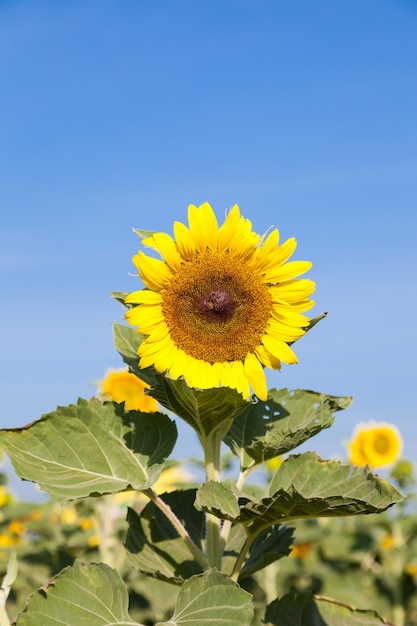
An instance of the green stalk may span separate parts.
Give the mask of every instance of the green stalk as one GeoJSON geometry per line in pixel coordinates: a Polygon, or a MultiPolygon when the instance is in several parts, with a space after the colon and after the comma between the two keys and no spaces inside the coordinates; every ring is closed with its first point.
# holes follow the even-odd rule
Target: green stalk
{"type": "MultiPolygon", "coordinates": [[[[206,476],[207,481],[211,481],[220,482],[220,470],[221,444],[224,436],[230,428],[231,420],[227,418],[218,428],[207,435],[203,433],[200,438],[205,456],[206,476]]],[[[215,516],[206,512],[206,549],[209,566],[220,570],[224,545],[224,541],[221,535],[221,521],[215,516]]]]}
{"type": "Polygon", "coordinates": [[[201,565],[203,569],[207,569],[210,565],[204,555],[192,539],[184,526],[169,506],[151,489],[148,489],[143,491],[143,492],[164,514],[174,527],[182,539],[197,562],[201,565]]]}
{"type": "MultiPolygon", "coordinates": [[[[202,444],[204,452],[206,469],[206,477],[207,481],[212,481],[219,482],[220,476],[220,450],[222,438],[219,431],[214,431],[202,439],[202,444]]],[[[208,562],[209,566],[221,570],[221,564],[222,543],[220,534],[221,530],[220,520],[215,516],[206,512],[206,549],[208,562]]]]}

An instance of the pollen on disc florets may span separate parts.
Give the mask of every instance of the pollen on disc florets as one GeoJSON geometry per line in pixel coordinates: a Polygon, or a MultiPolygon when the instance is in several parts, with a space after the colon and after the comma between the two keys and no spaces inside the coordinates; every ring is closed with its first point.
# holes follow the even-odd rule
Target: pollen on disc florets
{"type": "Polygon", "coordinates": [[[195,255],[194,259],[183,263],[180,270],[162,294],[162,310],[173,341],[189,355],[212,363],[244,359],[247,353],[259,345],[271,313],[271,298],[266,284],[262,281],[262,277],[249,266],[240,262],[227,252],[221,253],[210,251],[195,255]]]}

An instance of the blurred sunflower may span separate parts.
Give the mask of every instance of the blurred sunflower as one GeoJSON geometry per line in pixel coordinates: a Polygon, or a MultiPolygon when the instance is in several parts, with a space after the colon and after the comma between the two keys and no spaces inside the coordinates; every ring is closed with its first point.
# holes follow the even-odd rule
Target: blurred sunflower
{"type": "Polygon", "coordinates": [[[104,379],[99,384],[99,397],[105,401],[113,401],[118,403],[125,402],[125,410],[139,410],[143,412],[153,412],[157,411],[158,405],[155,399],[145,394],[145,390],[150,386],[134,374],[125,369],[118,370],[109,370],[104,379]]]}
{"type": "Polygon", "coordinates": [[[369,424],[362,424],[358,425],[348,446],[350,463],[361,466],[366,465],[376,468],[393,464],[400,456],[402,451],[403,443],[401,435],[398,429],[392,424],[370,422],[369,424]]]}
{"type": "Polygon", "coordinates": [[[198,207],[191,205],[188,210],[189,228],[179,222],[174,223],[174,239],[166,233],[155,233],[143,239],[143,244],[156,250],[163,260],[147,256],[141,251],[132,259],[146,288],[129,294],[124,302],[133,306],[126,314],[126,320],[146,336],[138,351],[140,368],[151,366],[175,380],[183,376],[188,386],[203,389],[225,386],[238,390],[246,399],[250,397],[251,387],[260,399],[267,400],[267,388],[264,366],[279,370],[282,362],[289,364],[296,363],[298,359],[289,345],[304,334],[310,320],[303,314],[315,304],[309,298],[315,287],[314,281],[296,278],[311,268],[311,263],[304,261],[287,262],[296,248],[296,240],[292,238],[279,245],[279,233],[276,229],[263,237],[252,231],[252,223],[242,216],[237,204],[230,210],[220,228],[215,215],[208,202],[198,207]]]}

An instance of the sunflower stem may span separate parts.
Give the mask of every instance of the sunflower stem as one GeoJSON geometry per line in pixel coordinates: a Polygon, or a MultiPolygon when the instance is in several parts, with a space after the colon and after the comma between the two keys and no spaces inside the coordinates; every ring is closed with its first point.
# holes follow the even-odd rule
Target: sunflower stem
{"type": "MultiPolygon", "coordinates": [[[[206,480],[220,482],[220,455],[221,443],[225,430],[224,426],[206,435],[201,439],[205,457],[206,475],[206,480]]],[[[206,549],[209,566],[221,570],[221,559],[223,547],[223,542],[221,536],[221,523],[219,519],[210,513],[206,513],[206,549]]]]}

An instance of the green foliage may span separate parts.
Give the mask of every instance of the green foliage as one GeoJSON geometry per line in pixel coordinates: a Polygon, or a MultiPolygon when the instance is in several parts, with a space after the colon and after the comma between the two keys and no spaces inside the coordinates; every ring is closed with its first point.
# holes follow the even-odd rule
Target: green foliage
{"type": "MultiPolygon", "coordinates": [[[[417,526],[383,513],[395,504],[401,506],[402,496],[391,484],[366,469],[321,459],[313,452],[287,455],[334,422],[336,412],[349,407],[352,399],[303,390],[272,389],[266,402],[245,401],[237,391],[225,387],[205,390],[190,389],[183,379],[171,380],[151,368],[139,369],[137,351],[143,338],[135,330],[116,324],[114,328],[115,346],[130,370],[151,385],[149,392],[164,409],[187,422],[196,432],[204,454],[205,480],[196,486],[174,487],[169,493],[159,493],[155,483],[166,468],[178,435],[175,422],[163,412],[126,411],[123,404],[79,399],[77,404],[59,408],[24,428],[0,430],[0,442],[21,479],[34,481],[63,507],[52,500],[34,508],[2,494],[0,524],[0,556],[4,557],[3,623],[10,611],[19,612],[13,623],[19,626],[86,625],[203,626],[219,622],[226,625],[343,626],[358,624],[373,626],[386,623],[373,609],[380,608],[400,626],[417,624],[417,609],[410,598],[417,589],[417,526]],[[248,485],[250,473],[278,455],[286,455],[276,472],[265,471],[263,484],[248,485]],[[223,481],[223,467],[231,474],[235,464],[222,464],[220,453],[223,441],[230,449],[229,455],[240,462],[236,477],[223,481]],[[16,550],[19,567],[17,579],[7,563],[9,547],[16,550]],[[392,551],[380,547],[384,531],[398,543],[392,551]],[[372,557],[373,573],[367,571],[362,556],[372,557]],[[362,520],[380,519],[379,536],[375,526],[362,520]],[[378,600],[378,591],[391,600],[384,603],[378,600]]],[[[398,483],[409,486],[411,473],[404,468],[397,470],[398,483]]],[[[113,294],[122,302],[124,294],[113,294]]]]}
{"type": "Polygon", "coordinates": [[[239,416],[235,419],[225,437],[225,441],[240,460],[242,468],[245,469],[254,463],[261,463],[274,457],[289,452],[326,428],[330,427],[334,421],[334,413],[339,410],[348,408],[351,403],[351,397],[339,398],[310,391],[298,390],[293,391],[270,389],[267,402],[259,401],[255,404],[251,405],[239,416]]]}
{"type": "Polygon", "coordinates": [[[290,594],[276,600],[267,607],[266,616],[266,626],[376,626],[387,623],[374,611],[359,610],[325,598],[316,598],[310,593],[304,594],[290,594]]]}
{"type": "Polygon", "coordinates": [[[134,411],[123,413],[123,406],[112,403],[103,404],[93,397],[89,402],[79,399],[78,404],[60,408],[24,428],[0,431],[0,442],[9,456],[17,473],[21,478],[35,482],[51,496],[60,501],[97,494],[114,493],[128,489],[144,490],[151,486],[159,476],[165,459],[171,452],[176,440],[176,426],[165,414],[151,414],[134,411]]]}

